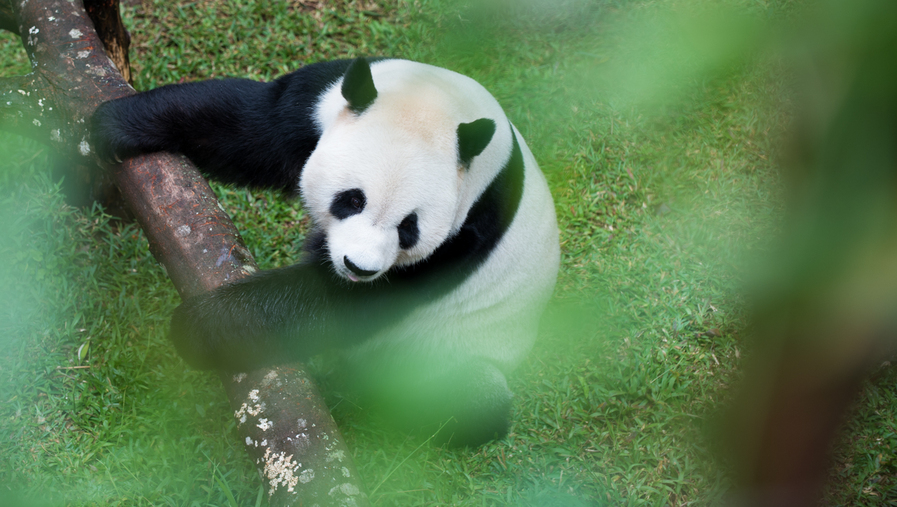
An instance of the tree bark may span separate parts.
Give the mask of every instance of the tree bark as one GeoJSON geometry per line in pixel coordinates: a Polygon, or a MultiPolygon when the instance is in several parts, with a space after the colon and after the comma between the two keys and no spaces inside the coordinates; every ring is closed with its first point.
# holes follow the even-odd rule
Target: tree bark
{"type": "MultiPolygon", "coordinates": [[[[0,26],[19,33],[32,64],[32,73],[25,76],[0,79],[0,127],[40,140],[50,146],[55,155],[88,167],[98,167],[89,143],[88,120],[99,103],[135,92],[103,51],[103,44],[80,1],[65,0],[0,1],[0,26]]],[[[333,420],[302,366],[283,367],[221,376],[236,417],[241,437],[265,481],[271,505],[368,505],[359,476],[333,420]]],[[[221,208],[208,184],[186,158],[167,154],[155,154],[130,159],[106,172],[118,186],[149,240],[154,255],[165,267],[182,298],[198,294],[242,277],[256,270],[256,265],[226,213],[221,208]]],[[[95,1],[101,13],[94,19],[113,19],[109,9],[117,8],[117,1],[95,1]]],[[[126,50],[128,44],[120,39],[118,46],[126,50]]]]}

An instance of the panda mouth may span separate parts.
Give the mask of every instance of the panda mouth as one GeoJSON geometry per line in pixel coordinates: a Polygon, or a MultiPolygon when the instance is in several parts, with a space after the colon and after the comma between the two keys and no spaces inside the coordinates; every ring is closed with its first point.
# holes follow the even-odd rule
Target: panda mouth
{"type": "Polygon", "coordinates": [[[350,272],[348,273],[344,273],[345,278],[354,283],[368,282],[372,282],[378,277],[377,275],[360,277],[350,272]]]}

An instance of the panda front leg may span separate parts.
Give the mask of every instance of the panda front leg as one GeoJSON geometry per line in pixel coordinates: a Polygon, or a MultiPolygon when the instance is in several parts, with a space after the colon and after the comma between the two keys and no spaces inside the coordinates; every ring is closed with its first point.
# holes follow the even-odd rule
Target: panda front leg
{"type": "Polygon", "coordinates": [[[259,273],[184,301],[175,311],[171,321],[170,336],[180,354],[191,366],[202,369],[217,369],[240,371],[305,359],[328,349],[344,348],[361,342],[406,314],[410,305],[403,303],[407,298],[397,292],[378,291],[376,297],[372,297],[373,287],[367,284],[349,285],[338,280],[327,265],[315,261],[259,273]]]}
{"type": "Polygon", "coordinates": [[[449,368],[444,361],[441,368],[424,367],[419,363],[414,367],[391,367],[378,370],[378,374],[354,377],[363,396],[372,400],[378,410],[397,427],[433,438],[434,443],[456,447],[467,446],[474,447],[490,441],[503,438],[509,430],[512,401],[512,394],[508,387],[506,377],[495,365],[481,358],[470,358],[465,361],[458,359],[449,363],[449,368]]]}
{"type": "Polygon", "coordinates": [[[285,362],[314,354],[324,335],[328,334],[326,308],[315,304],[305,288],[313,292],[317,286],[315,272],[307,266],[298,265],[278,270],[262,272],[202,294],[184,300],[172,315],[169,336],[182,358],[193,368],[244,371],[273,364],[278,361],[285,362]],[[317,317],[323,324],[306,329],[306,334],[319,339],[303,341],[292,335],[303,326],[293,321],[302,304],[292,302],[304,299],[312,303],[306,310],[313,323],[317,317]],[[290,287],[281,280],[295,280],[298,284],[290,287]]]}
{"type": "MultiPolygon", "coordinates": [[[[280,102],[283,87],[244,79],[222,79],[169,85],[102,103],[91,117],[91,145],[101,159],[113,164],[136,155],[163,151],[184,154],[196,164],[205,175],[222,182],[242,186],[283,190],[289,193],[294,192],[303,163],[312,149],[319,135],[304,117],[294,120],[288,129],[282,125],[276,112],[285,108],[280,102]],[[286,137],[284,131],[294,133],[286,137]]],[[[295,104],[295,109],[302,112],[302,104],[295,104]]]]}

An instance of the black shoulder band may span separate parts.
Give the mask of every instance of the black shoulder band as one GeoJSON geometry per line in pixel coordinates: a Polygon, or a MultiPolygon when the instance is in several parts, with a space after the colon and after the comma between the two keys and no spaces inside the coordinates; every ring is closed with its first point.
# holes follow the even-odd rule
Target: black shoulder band
{"type": "MultiPolygon", "coordinates": [[[[512,138],[512,150],[508,161],[486,190],[475,202],[468,214],[465,224],[492,219],[497,227],[493,232],[494,238],[490,250],[501,238],[513,221],[522,198],[524,179],[524,165],[523,156],[513,126],[509,124],[512,138]]],[[[483,222],[479,227],[486,226],[483,222]]]]}

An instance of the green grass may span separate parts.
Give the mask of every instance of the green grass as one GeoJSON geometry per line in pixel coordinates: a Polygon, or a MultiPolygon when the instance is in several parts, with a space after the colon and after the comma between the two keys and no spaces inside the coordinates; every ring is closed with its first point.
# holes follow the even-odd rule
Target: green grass
{"type": "MultiPolygon", "coordinates": [[[[703,505],[718,497],[726,485],[725,468],[710,451],[706,429],[728,396],[747,346],[742,288],[744,259],[767,248],[782,208],[775,159],[783,123],[784,94],[777,67],[766,60],[736,65],[710,57],[670,76],[666,94],[635,102],[624,69],[641,64],[647,42],[633,39],[627,29],[644,17],[655,19],[682,2],[590,0],[492,2],[485,7],[442,1],[154,1],[123,9],[133,39],[132,62],[137,89],[216,76],[242,76],[268,80],[310,61],[367,54],[402,56],[439,65],[471,75],[490,89],[526,138],[551,183],[561,231],[562,266],[555,298],[545,316],[539,344],[510,381],[516,396],[513,427],[507,439],[472,450],[444,450],[392,430],[325,385],[325,390],[375,505],[703,505]]],[[[99,212],[66,207],[43,146],[7,133],[0,142],[0,345],[0,505],[14,494],[51,500],[34,505],[257,505],[262,484],[239,442],[226,399],[215,374],[187,371],[165,338],[167,321],[179,298],[138,230],[99,212]]],[[[895,498],[897,372],[885,366],[868,381],[839,453],[829,497],[838,505],[876,505],[895,498]]],[[[215,187],[262,268],[293,263],[308,223],[297,203],[284,203],[277,195],[215,187]]],[[[27,71],[24,54],[12,37],[0,40],[0,70],[7,74],[27,71]]],[[[739,2],[767,18],[787,16],[792,2],[739,2]]]]}

